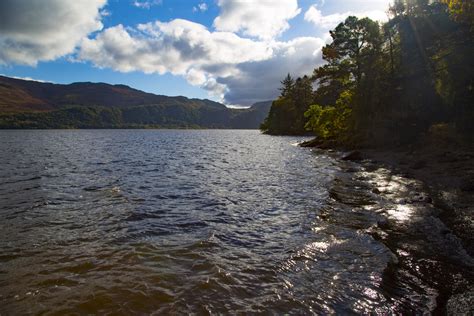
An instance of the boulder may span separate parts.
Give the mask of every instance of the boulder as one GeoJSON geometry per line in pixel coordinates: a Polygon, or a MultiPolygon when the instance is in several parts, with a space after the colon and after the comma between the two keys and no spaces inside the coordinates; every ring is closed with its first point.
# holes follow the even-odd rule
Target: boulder
{"type": "Polygon", "coordinates": [[[341,159],[345,161],[359,161],[363,159],[361,152],[357,151],[351,151],[351,152],[344,154],[341,159]]]}
{"type": "Polygon", "coordinates": [[[312,147],[316,147],[320,146],[323,142],[319,139],[318,138],[314,138],[314,139],[300,143],[299,146],[302,147],[306,147],[310,148],[312,147]]]}

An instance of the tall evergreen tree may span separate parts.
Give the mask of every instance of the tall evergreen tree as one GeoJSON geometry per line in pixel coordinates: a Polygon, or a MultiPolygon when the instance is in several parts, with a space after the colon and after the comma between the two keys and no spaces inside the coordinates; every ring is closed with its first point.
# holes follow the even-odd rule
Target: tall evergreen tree
{"type": "Polygon", "coordinates": [[[281,91],[281,97],[286,97],[290,96],[293,90],[295,83],[294,79],[291,76],[289,72],[286,77],[281,81],[282,87],[278,89],[281,91]]]}

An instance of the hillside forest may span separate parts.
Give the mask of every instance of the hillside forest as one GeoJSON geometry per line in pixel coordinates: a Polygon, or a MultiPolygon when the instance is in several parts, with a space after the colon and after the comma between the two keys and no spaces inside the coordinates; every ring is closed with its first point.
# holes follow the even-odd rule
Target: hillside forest
{"type": "Polygon", "coordinates": [[[231,109],[220,103],[209,100],[191,99],[180,96],[172,97],[148,93],[123,85],[113,85],[102,83],[81,82],[66,85],[24,80],[0,76],[0,129],[48,129],[119,128],[189,128],[257,129],[267,115],[272,102],[259,102],[246,109],[231,109]]]}

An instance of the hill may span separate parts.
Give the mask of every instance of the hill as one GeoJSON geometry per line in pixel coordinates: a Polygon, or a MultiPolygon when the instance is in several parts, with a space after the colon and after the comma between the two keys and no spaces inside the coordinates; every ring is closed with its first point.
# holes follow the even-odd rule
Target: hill
{"type": "Polygon", "coordinates": [[[115,85],[85,82],[66,85],[23,80],[0,76],[0,128],[153,128],[216,128],[257,129],[267,115],[270,106],[269,102],[258,103],[248,109],[230,109],[220,103],[209,100],[191,99],[182,96],[172,97],[148,93],[123,85],[115,85]]]}

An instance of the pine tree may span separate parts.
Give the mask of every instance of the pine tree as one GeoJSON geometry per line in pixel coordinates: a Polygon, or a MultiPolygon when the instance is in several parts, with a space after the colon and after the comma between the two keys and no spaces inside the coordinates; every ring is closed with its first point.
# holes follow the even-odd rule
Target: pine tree
{"type": "Polygon", "coordinates": [[[281,91],[281,97],[287,97],[291,96],[295,83],[294,79],[293,79],[289,73],[288,73],[284,80],[281,81],[282,87],[278,89],[281,91]]]}

